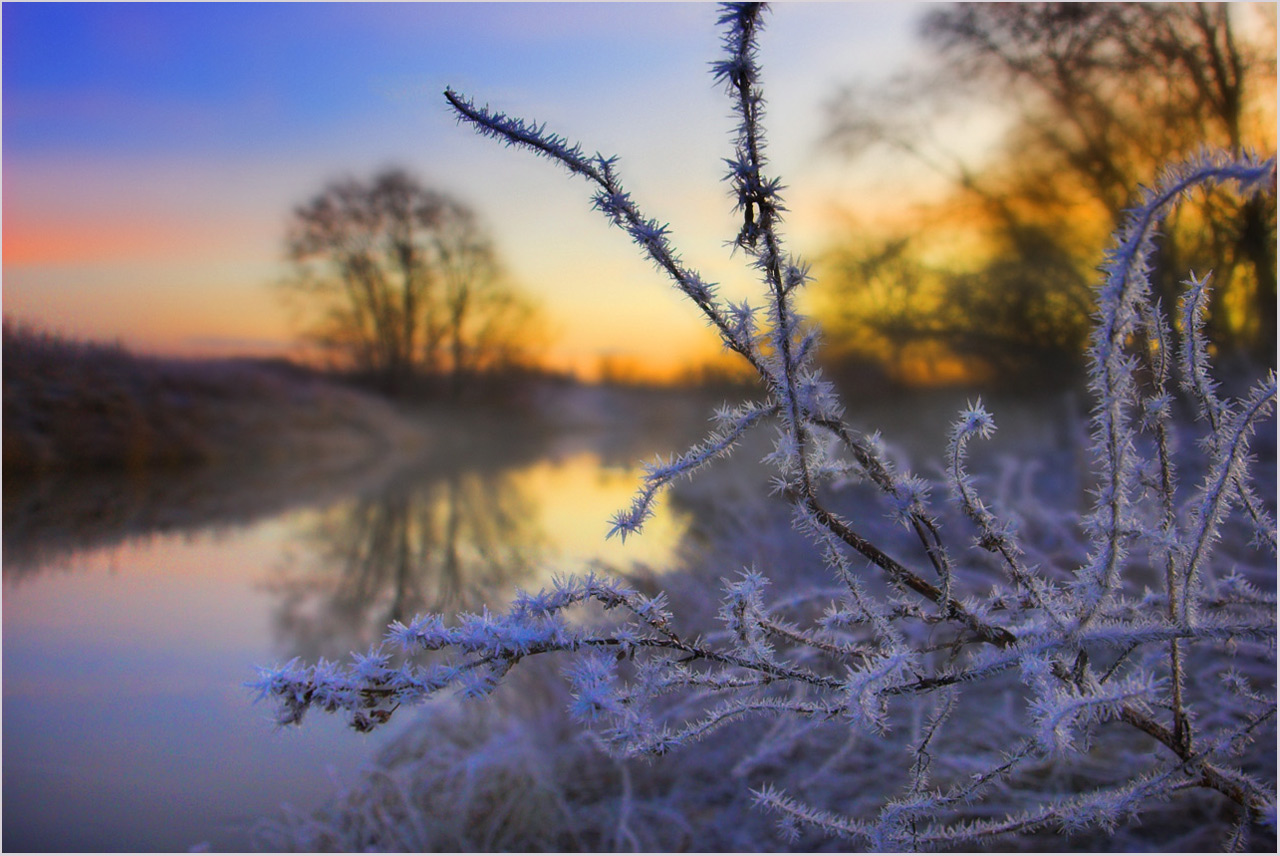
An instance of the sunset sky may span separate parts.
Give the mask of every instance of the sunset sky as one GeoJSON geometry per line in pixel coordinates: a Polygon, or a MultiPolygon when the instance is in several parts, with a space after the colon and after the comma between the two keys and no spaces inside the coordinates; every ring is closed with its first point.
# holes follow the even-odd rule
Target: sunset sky
{"type": "MultiPolygon", "coordinates": [[[[454,121],[440,93],[447,85],[496,108],[542,122],[590,150],[620,155],[623,181],[649,215],[670,223],[685,260],[732,295],[755,293],[748,269],[723,247],[736,228],[722,176],[732,128],[726,97],[712,84],[707,65],[718,53],[717,9],[711,4],[213,4],[5,4],[3,8],[3,302],[6,315],[69,335],[121,341],[141,351],[186,354],[272,353],[288,347],[297,330],[272,284],[284,274],[283,241],[289,212],[333,179],[399,164],[480,211],[514,280],[543,304],[550,327],[550,363],[590,371],[604,355],[664,367],[715,351],[716,341],[696,315],[615,228],[589,210],[589,188],[551,164],[478,137],[454,121]]],[[[776,5],[762,38],[772,171],[786,181],[790,248],[805,256],[819,251],[841,212],[899,187],[873,163],[857,170],[820,147],[824,106],[842,82],[883,77],[902,69],[919,47],[914,36],[920,5],[891,2],[776,5]]]]}

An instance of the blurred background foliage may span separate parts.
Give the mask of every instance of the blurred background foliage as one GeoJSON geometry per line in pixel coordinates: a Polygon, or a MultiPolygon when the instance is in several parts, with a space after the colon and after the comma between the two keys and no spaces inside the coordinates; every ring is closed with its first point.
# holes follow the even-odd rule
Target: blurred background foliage
{"type": "MultiPolygon", "coordinates": [[[[847,85],[830,101],[825,144],[852,159],[880,146],[905,153],[946,178],[946,192],[916,206],[908,225],[873,228],[851,219],[848,236],[825,251],[812,310],[827,331],[829,358],[847,376],[913,384],[981,381],[1015,388],[1079,379],[1095,281],[1109,237],[1140,185],[1153,185],[1163,165],[1190,157],[1205,146],[1273,155],[1276,145],[1276,9],[1242,4],[998,4],[951,4],[926,13],[918,31],[932,60],[874,91],[847,85]],[[995,108],[1006,118],[997,146],[977,163],[967,162],[942,136],[948,119],[995,108]]],[[[1165,311],[1175,315],[1181,279],[1213,268],[1216,288],[1208,330],[1220,359],[1229,364],[1274,364],[1276,349],[1275,200],[1244,203],[1220,196],[1184,205],[1163,227],[1163,241],[1153,281],[1165,311]]]]}

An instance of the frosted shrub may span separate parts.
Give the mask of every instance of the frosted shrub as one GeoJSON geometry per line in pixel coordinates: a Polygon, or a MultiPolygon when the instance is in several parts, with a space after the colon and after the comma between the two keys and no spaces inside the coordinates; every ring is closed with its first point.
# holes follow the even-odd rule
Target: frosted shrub
{"type": "MultiPolygon", "coordinates": [[[[746,432],[774,427],[772,493],[828,570],[828,583],[812,590],[789,590],[769,580],[795,581],[788,568],[726,567],[716,632],[683,626],[663,597],[599,575],[558,579],[538,593],[519,592],[504,614],[424,615],[390,628],[384,644],[346,665],[292,663],[263,672],[255,686],[277,702],[279,723],[299,723],[310,708],[344,713],[363,732],[451,687],[482,698],[525,658],[559,653],[572,695],[571,712],[622,757],[661,756],[750,721],[776,721],[743,755],[782,754],[814,724],[836,724],[854,739],[902,742],[901,771],[875,769],[874,776],[901,785],[876,803],[828,784],[818,806],[763,781],[753,791],[756,802],[796,834],[805,829],[878,850],[988,847],[1007,835],[1113,829],[1138,823],[1153,807],[1189,792],[1230,807],[1236,817],[1227,846],[1244,847],[1251,829],[1274,835],[1276,785],[1242,769],[1275,733],[1275,521],[1251,478],[1250,436],[1269,418],[1277,395],[1274,370],[1238,398],[1225,397],[1213,377],[1203,325],[1211,276],[1192,273],[1173,317],[1150,296],[1149,271],[1159,224],[1185,195],[1225,185],[1244,195],[1272,192],[1275,161],[1206,153],[1167,171],[1134,205],[1105,259],[1090,347],[1092,506],[1075,517],[1082,550],[1049,552],[1019,534],[1032,509],[998,508],[967,470],[968,449],[996,431],[996,417],[977,401],[958,415],[945,453],[945,480],[936,484],[891,464],[878,441],[847,426],[836,394],[813,362],[818,337],[795,310],[808,268],[783,249],[779,181],[765,173],[763,103],[755,54],[761,7],[735,4],[724,8],[724,56],[712,69],[731,97],[739,127],[728,176],[743,223],[733,242],[758,272],[763,290],[756,302],[728,303],[677,254],[667,227],[642,213],[619,181],[616,158],[587,154],[555,133],[445,92],[459,118],[482,134],[547,157],[593,185],[593,201],[696,306],[729,349],[752,366],[767,393],[761,400],[719,411],[708,439],[680,455],[651,463],[632,506],[616,515],[611,533],[625,538],[641,531],[661,490],[731,452],[746,432]],[[872,523],[838,513],[839,487],[868,484],[908,538],[871,541],[872,523]],[[1189,401],[1196,424],[1174,415],[1189,401]],[[1051,557],[1075,554],[1083,560],[1059,565],[1051,557]]],[[[812,775],[845,782],[849,765],[889,763],[893,756],[867,751],[834,755],[812,775]]]]}

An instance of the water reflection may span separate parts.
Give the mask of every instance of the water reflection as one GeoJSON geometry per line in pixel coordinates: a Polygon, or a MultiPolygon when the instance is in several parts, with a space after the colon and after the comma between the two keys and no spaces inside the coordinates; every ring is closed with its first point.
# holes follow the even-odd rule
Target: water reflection
{"type": "Polygon", "coordinates": [[[423,611],[448,612],[478,609],[530,574],[540,558],[543,535],[536,522],[534,498],[520,489],[511,472],[454,471],[434,473],[419,471],[402,474],[378,492],[342,502],[314,514],[303,524],[300,536],[307,549],[291,555],[277,567],[264,587],[277,601],[274,622],[279,647],[309,659],[342,657],[351,650],[362,650],[378,639],[391,621],[406,620],[423,611]]]}
{"type": "Polygon", "coordinates": [[[393,458],[365,459],[356,457],[277,462],[254,468],[201,468],[172,472],[158,471],[146,474],[84,473],[5,479],[3,486],[3,573],[6,586],[51,570],[74,570],[78,555],[170,533],[185,534],[232,530],[306,506],[321,505],[385,480],[400,462],[393,458]]]}
{"type": "MultiPolygon", "coordinates": [[[[571,388],[546,395],[532,412],[517,414],[419,414],[429,440],[422,449],[359,457],[325,457],[263,462],[262,466],[201,468],[133,474],[79,473],[30,478],[6,478],[3,483],[3,571],[6,584],[49,570],[74,568],[76,554],[170,533],[188,534],[235,529],[300,510],[330,507],[356,496],[372,503],[402,494],[418,495],[440,481],[473,475],[500,480],[545,463],[573,461],[584,481],[626,472],[630,491],[637,485],[637,462],[683,449],[704,435],[707,416],[720,399],[686,391],[571,388]]],[[[510,522],[509,508],[490,508],[491,522],[510,522]]],[[[542,485],[538,489],[575,489],[576,485],[542,485]]],[[[600,510],[600,523],[617,507],[600,510]]],[[[454,491],[475,492],[460,482],[454,491]]],[[[494,486],[495,496],[511,489],[494,486]]]]}
{"type": "MultiPolygon", "coordinates": [[[[421,455],[365,461],[310,461],[237,473],[156,474],[146,482],[104,478],[4,484],[3,761],[4,850],[182,850],[206,840],[218,851],[245,848],[244,827],[286,801],[304,812],[330,793],[330,764],[341,780],[413,719],[395,720],[386,735],[353,736],[338,719],[318,717],[301,730],[280,735],[242,687],[255,666],[293,657],[343,657],[380,637],[389,621],[423,610],[499,609],[515,586],[538,588],[550,574],[640,564],[669,568],[695,513],[705,520],[733,494],[757,495],[760,481],[742,465],[768,452],[770,432],[756,433],[732,463],[682,487],[683,505],[666,500],[638,539],[604,541],[609,515],[627,505],[638,482],[636,461],[685,448],[702,435],[713,401],[676,397],[574,393],[554,402],[560,422],[548,427],[509,419],[438,421],[421,455]]],[[[1051,410],[1036,411],[1027,426],[1075,424],[1051,410]]],[[[935,452],[945,444],[945,421],[919,444],[935,452]]],[[[898,421],[918,429],[926,413],[912,402],[898,421]]],[[[1019,432],[1010,413],[993,445],[1007,444],[1019,432]]],[[[726,555],[726,575],[753,558],[726,555]]],[[[893,425],[891,412],[868,417],[893,425]]],[[[1029,426],[1029,442],[1048,442],[1029,426]]]]}
{"type": "Polygon", "coordinates": [[[515,586],[538,587],[550,574],[640,562],[665,567],[688,524],[687,515],[665,504],[639,540],[604,542],[610,514],[626,505],[638,482],[635,461],[686,446],[702,431],[707,402],[683,400],[622,402],[600,397],[558,402],[565,425],[512,424],[512,420],[438,421],[420,454],[383,459],[276,463],[252,471],[155,474],[144,480],[86,476],[25,482],[5,479],[3,512],[4,850],[183,850],[204,840],[220,851],[246,847],[245,826],[285,801],[305,810],[330,791],[328,767],[347,774],[376,749],[376,740],[357,740],[336,720],[317,719],[298,733],[278,734],[242,686],[256,666],[298,655],[342,657],[380,637],[388,621],[424,610],[499,608],[515,586]]]}

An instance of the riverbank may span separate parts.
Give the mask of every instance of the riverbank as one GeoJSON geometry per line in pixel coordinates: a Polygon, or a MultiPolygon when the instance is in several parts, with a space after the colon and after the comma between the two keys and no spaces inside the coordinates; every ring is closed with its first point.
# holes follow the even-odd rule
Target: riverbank
{"type": "Polygon", "coordinates": [[[421,433],[388,402],[287,365],[247,360],[180,360],[136,355],[119,346],[77,341],[15,325],[5,319],[3,353],[3,465],[6,476],[98,471],[134,471],[183,468],[195,465],[254,464],[325,457],[363,457],[400,446],[422,443],[421,433]]]}
{"type": "Polygon", "coordinates": [[[546,378],[533,379],[508,399],[397,403],[297,367],[244,360],[175,360],[133,355],[122,347],[81,342],[6,325],[4,331],[4,541],[6,581],[64,561],[73,552],[109,547],[157,534],[242,526],[298,508],[322,507],[347,497],[381,495],[392,481],[430,472],[497,472],[544,459],[556,462],[592,449],[606,468],[629,468],[641,460],[682,448],[699,439],[711,405],[703,393],[685,390],[590,387],[546,378]]]}

